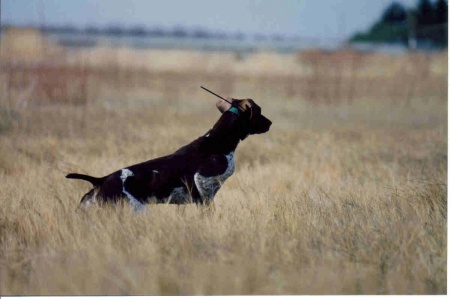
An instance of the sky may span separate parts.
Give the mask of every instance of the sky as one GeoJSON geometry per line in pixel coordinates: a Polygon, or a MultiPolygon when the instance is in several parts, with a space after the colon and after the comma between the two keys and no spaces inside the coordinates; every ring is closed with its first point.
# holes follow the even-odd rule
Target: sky
{"type": "MultiPolygon", "coordinates": [[[[328,38],[340,39],[349,37],[358,31],[365,31],[378,19],[383,11],[393,0],[230,0],[224,1],[210,0],[57,0],[0,0],[2,22],[19,25],[39,25],[43,23],[47,25],[72,25],[82,28],[92,25],[102,27],[113,25],[122,25],[126,27],[140,25],[150,28],[158,27],[170,30],[177,27],[181,27],[192,30],[202,28],[217,32],[272,35],[276,34],[293,37],[328,38]]],[[[395,0],[407,7],[416,7],[418,0],[395,0]]]]}

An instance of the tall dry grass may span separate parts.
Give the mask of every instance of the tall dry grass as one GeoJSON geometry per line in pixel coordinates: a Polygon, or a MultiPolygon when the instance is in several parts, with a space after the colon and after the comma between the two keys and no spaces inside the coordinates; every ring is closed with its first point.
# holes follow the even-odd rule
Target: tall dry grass
{"type": "Polygon", "coordinates": [[[14,130],[1,136],[0,173],[0,293],[4,295],[37,294],[313,294],[441,294],[446,292],[447,212],[447,188],[446,183],[447,143],[446,114],[443,107],[424,107],[416,111],[397,111],[382,107],[366,121],[357,117],[364,112],[358,107],[346,107],[347,119],[331,108],[321,110],[303,104],[302,110],[289,113],[275,102],[260,100],[265,113],[274,123],[272,130],[263,136],[251,136],[239,146],[236,156],[236,172],[217,194],[215,213],[209,214],[193,206],[179,207],[163,205],[150,206],[148,214],[134,214],[127,206],[107,209],[92,209],[86,214],[75,214],[75,208],[89,184],[63,179],[67,172],[76,171],[100,176],[127,165],[169,153],[205,132],[219,115],[205,98],[203,107],[195,110],[181,101],[172,107],[109,110],[101,107],[85,110],[79,107],[46,108],[23,112],[14,130]]]}
{"type": "Polygon", "coordinates": [[[263,108],[263,113],[274,122],[271,130],[263,135],[251,136],[239,145],[236,154],[236,171],[215,197],[216,211],[212,213],[193,206],[150,205],[148,213],[135,214],[127,205],[101,209],[93,208],[84,214],[74,213],[80,198],[90,187],[88,183],[64,179],[65,173],[78,172],[101,176],[128,165],[170,153],[206,132],[219,116],[208,94],[182,90],[167,101],[149,88],[142,96],[123,87],[123,93],[98,97],[82,106],[62,105],[16,105],[15,98],[2,97],[0,131],[0,295],[71,295],[262,294],[445,294],[447,287],[447,106],[445,98],[413,96],[407,103],[359,98],[341,105],[315,105],[299,97],[273,92],[261,92],[262,86],[250,80],[234,85],[232,97],[253,97],[263,108]]]}

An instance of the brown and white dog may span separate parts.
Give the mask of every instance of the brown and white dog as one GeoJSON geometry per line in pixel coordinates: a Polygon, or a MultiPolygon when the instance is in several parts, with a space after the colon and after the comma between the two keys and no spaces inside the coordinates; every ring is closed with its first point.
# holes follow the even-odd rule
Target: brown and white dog
{"type": "Polygon", "coordinates": [[[234,99],[229,99],[233,104],[220,100],[216,105],[222,115],[212,128],[207,133],[169,155],[126,167],[100,178],[74,173],[68,174],[66,178],[85,180],[93,184],[94,188],[84,195],[81,200],[80,207],[86,208],[93,204],[102,203],[115,203],[122,198],[128,201],[136,211],[141,210],[146,203],[153,202],[159,203],[182,204],[190,203],[205,204],[210,204],[225,180],[233,174],[235,168],[234,161],[234,152],[239,142],[245,139],[248,135],[266,133],[273,123],[261,114],[261,108],[251,99],[238,100],[234,99]]]}

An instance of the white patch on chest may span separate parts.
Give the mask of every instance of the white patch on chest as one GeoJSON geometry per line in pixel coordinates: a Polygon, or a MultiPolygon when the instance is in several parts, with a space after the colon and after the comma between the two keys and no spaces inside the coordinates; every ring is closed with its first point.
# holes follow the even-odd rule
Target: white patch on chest
{"type": "Polygon", "coordinates": [[[128,177],[133,176],[134,176],[133,172],[132,172],[128,169],[122,169],[121,171],[121,175],[120,177],[122,181],[122,192],[126,195],[129,200],[130,205],[131,205],[134,210],[134,211],[138,212],[145,208],[145,206],[141,203],[131,194],[127,191],[125,189],[125,182],[128,177]]]}
{"type": "Polygon", "coordinates": [[[197,172],[194,176],[194,180],[198,190],[203,200],[208,202],[213,200],[215,195],[218,191],[227,178],[228,178],[233,174],[235,169],[234,160],[234,152],[231,152],[225,156],[227,160],[227,167],[223,174],[216,176],[206,177],[201,175],[197,172]]]}

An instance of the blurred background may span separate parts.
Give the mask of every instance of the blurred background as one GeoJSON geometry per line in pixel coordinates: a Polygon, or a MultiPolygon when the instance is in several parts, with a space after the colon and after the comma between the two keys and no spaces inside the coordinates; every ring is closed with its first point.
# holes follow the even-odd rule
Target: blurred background
{"type": "Polygon", "coordinates": [[[173,0],[168,1],[114,0],[108,2],[96,1],[17,0],[1,2],[1,94],[3,109],[16,109],[47,104],[84,105],[107,99],[120,98],[129,102],[135,99],[163,103],[176,101],[180,96],[198,96],[202,84],[224,95],[254,97],[265,95],[275,96],[279,99],[296,99],[315,105],[347,104],[360,100],[386,101],[409,105],[414,98],[445,101],[447,97],[447,55],[448,9],[446,0],[360,1],[356,0],[304,1],[281,3],[277,1],[239,1],[215,2],[200,0],[186,2],[173,0]]]}

